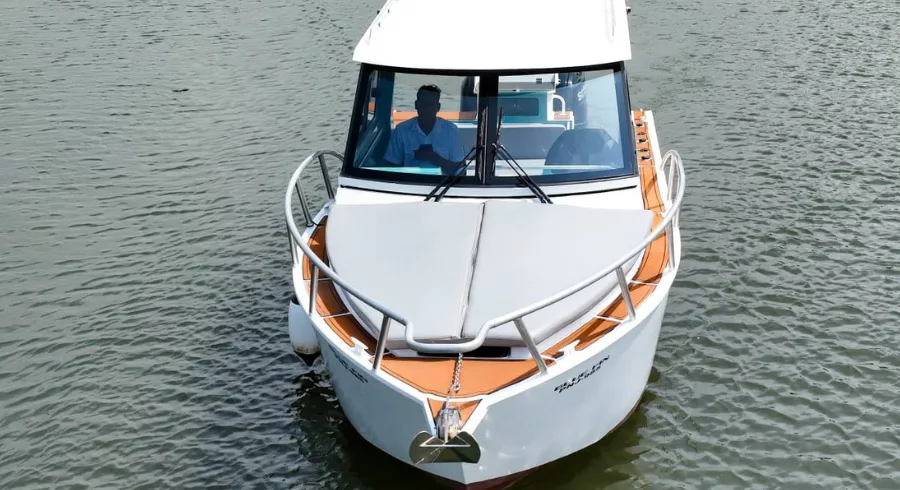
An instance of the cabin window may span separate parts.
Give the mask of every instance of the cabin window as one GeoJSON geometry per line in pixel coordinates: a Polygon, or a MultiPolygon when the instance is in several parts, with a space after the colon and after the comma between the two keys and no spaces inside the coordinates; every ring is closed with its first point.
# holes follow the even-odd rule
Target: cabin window
{"type": "Polygon", "coordinates": [[[355,150],[354,167],[374,171],[437,176],[442,175],[442,163],[446,169],[448,162],[460,162],[475,155],[469,151],[474,147],[476,123],[475,112],[461,111],[462,91],[465,78],[460,76],[444,76],[398,73],[376,70],[369,73],[370,94],[363,96],[366,118],[361,118],[355,150]]]}
{"type": "Polygon", "coordinates": [[[623,122],[628,116],[625,101],[624,86],[621,82],[621,73],[608,68],[604,70],[559,74],[553,92],[547,95],[549,112],[543,121],[524,121],[507,112],[503,99],[515,100],[515,95],[504,93],[502,76],[498,93],[499,107],[504,108],[499,140],[503,150],[496,160],[494,177],[498,179],[515,178],[516,163],[537,182],[555,182],[631,174],[633,168],[632,159],[623,151],[630,143],[623,144],[623,122]]]}
{"type": "Polygon", "coordinates": [[[590,70],[556,73],[502,75],[492,74],[436,75],[364,66],[347,151],[348,161],[344,175],[387,181],[432,184],[439,182],[461,162],[469,164],[458,185],[520,185],[516,173],[519,167],[539,184],[583,181],[634,175],[636,165],[630,125],[631,117],[622,63],[590,70]],[[475,145],[480,123],[485,130],[489,146],[497,142],[502,148],[494,162],[485,165],[484,180],[476,179],[475,145]],[[494,82],[486,83],[479,93],[481,75],[494,82]],[[502,114],[498,133],[486,129],[497,128],[498,114],[502,114]],[[479,115],[478,104],[487,109],[479,115]]]}

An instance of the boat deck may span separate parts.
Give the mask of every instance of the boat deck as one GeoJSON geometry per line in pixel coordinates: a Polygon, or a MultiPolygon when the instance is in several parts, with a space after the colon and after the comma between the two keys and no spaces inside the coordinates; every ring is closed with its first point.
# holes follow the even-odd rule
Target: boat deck
{"type": "MultiPolygon", "coordinates": [[[[429,397],[432,413],[436,416],[451,383],[456,361],[455,357],[442,358],[392,357],[388,351],[383,359],[382,367],[388,373],[429,397]]],[[[460,391],[454,394],[454,398],[469,398],[491,394],[537,373],[538,369],[534,359],[467,359],[460,374],[460,391]]],[[[330,328],[349,346],[355,346],[354,339],[364,344],[368,353],[374,356],[376,340],[361,326],[342,301],[330,279],[320,277],[317,290],[316,309],[330,328]]],[[[634,111],[634,129],[644,207],[655,213],[653,228],[661,222],[664,206],[657,183],[660,176],[654,164],[653,150],[642,110],[634,111]]],[[[614,302],[565,338],[543,352],[544,356],[557,357],[563,348],[577,341],[576,350],[583,350],[617,327],[627,316],[627,309],[621,294],[614,302]]],[[[637,272],[628,285],[636,308],[651,294],[660,280],[668,260],[665,232],[646,248],[637,272]]],[[[325,244],[327,216],[315,228],[307,245],[325,262],[329,263],[325,244]]],[[[478,400],[456,403],[464,422],[478,404],[478,400]]],[[[308,258],[303,256],[303,276],[309,289],[311,274],[311,265],[308,258]]]]}

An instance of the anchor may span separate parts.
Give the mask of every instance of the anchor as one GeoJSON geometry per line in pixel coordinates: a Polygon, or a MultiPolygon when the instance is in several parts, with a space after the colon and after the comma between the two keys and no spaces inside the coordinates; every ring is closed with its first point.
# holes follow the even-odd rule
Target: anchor
{"type": "Polygon", "coordinates": [[[415,436],[410,446],[409,455],[413,464],[462,462],[467,463],[478,463],[481,455],[480,447],[472,435],[464,431],[458,432],[455,437],[450,438],[446,441],[426,431],[422,431],[415,436]]]}
{"type": "Polygon", "coordinates": [[[443,406],[437,416],[435,422],[436,434],[423,431],[416,434],[410,446],[409,453],[412,464],[461,462],[470,463],[476,463],[480,460],[481,452],[479,445],[472,435],[461,430],[461,416],[459,410],[451,405],[451,393],[459,391],[459,381],[463,355],[460,353],[457,359],[452,382],[443,406]]]}

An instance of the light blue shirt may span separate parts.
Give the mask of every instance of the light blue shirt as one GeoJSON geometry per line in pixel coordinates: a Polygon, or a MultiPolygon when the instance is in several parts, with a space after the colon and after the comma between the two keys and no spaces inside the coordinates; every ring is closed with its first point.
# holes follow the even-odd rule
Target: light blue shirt
{"type": "Polygon", "coordinates": [[[419,126],[417,116],[397,125],[393,130],[388,147],[383,158],[396,165],[422,167],[433,167],[434,163],[415,160],[414,153],[423,144],[431,144],[434,151],[443,158],[455,162],[462,161],[466,154],[461,142],[458,126],[442,118],[437,118],[431,132],[426,135],[419,126]]]}

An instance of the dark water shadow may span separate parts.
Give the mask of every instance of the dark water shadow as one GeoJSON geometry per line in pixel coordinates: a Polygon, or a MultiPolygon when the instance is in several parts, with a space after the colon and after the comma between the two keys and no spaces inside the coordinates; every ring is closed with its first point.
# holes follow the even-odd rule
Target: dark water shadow
{"type": "MultiPolygon", "coordinates": [[[[394,458],[372,445],[361,436],[347,419],[341,409],[319,359],[313,370],[294,379],[295,400],[292,405],[292,413],[298,428],[297,445],[301,458],[316,466],[323,483],[328,482],[328,487],[352,489],[395,490],[441,488],[431,476],[394,458]],[[342,484],[334,486],[338,480],[342,484]]],[[[306,482],[311,486],[302,488],[314,488],[313,482],[306,482]]]]}
{"type": "Polygon", "coordinates": [[[406,490],[434,488],[443,488],[435,478],[424,472],[390,456],[371,444],[358,434],[346,418],[341,425],[341,429],[349,446],[347,456],[348,462],[352,465],[353,469],[348,482],[355,488],[364,488],[381,490],[396,489],[406,490]]]}
{"type": "MultiPolygon", "coordinates": [[[[566,489],[577,490],[606,488],[611,485],[632,480],[635,476],[619,469],[636,461],[646,451],[641,449],[641,439],[640,430],[648,426],[647,408],[658,396],[651,391],[645,391],[633,413],[615,430],[596,443],[575,453],[545,465],[513,485],[509,490],[566,489]]],[[[653,368],[650,375],[650,385],[660,379],[660,372],[653,368]]]]}

